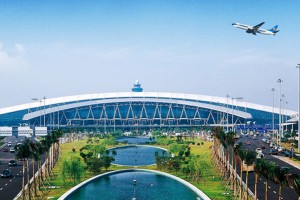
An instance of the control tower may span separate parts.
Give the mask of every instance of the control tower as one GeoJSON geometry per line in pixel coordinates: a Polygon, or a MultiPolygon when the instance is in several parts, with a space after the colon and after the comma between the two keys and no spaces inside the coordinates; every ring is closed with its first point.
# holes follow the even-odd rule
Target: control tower
{"type": "Polygon", "coordinates": [[[135,86],[132,88],[132,92],[142,92],[143,90],[143,88],[141,88],[141,85],[137,79],[133,85],[135,86]]]}

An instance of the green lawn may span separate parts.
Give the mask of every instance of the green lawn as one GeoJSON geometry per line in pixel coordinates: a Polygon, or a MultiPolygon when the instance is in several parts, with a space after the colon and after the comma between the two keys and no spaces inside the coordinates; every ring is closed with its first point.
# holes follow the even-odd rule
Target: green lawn
{"type": "MultiPolygon", "coordinates": [[[[57,164],[54,169],[54,174],[49,182],[45,186],[56,186],[56,189],[50,188],[52,189],[47,188],[44,192],[43,199],[57,199],[63,194],[71,188],[75,186],[70,183],[64,184],[59,174],[60,174],[61,164],[63,160],[68,159],[72,157],[80,157],[79,153],[80,153],[79,149],[87,144],[87,140],[82,140],[70,143],[62,144],[61,146],[62,150],[62,154],[57,164]],[[72,152],[72,148],[76,148],[76,152],[72,152]]],[[[182,173],[180,172],[174,172],[164,171],[166,172],[179,177],[191,183],[200,189],[212,199],[221,200],[232,199],[232,196],[226,196],[223,194],[225,191],[225,183],[217,170],[214,169],[212,163],[209,172],[208,171],[209,176],[205,178],[205,185],[202,180],[200,183],[193,182],[182,173]]],[[[212,142],[208,142],[196,139],[195,140],[196,144],[203,142],[204,144],[199,146],[197,145],[190,145],[192,153],[200,155],[207,155],[205,156],[210,162],[211,158],[211,152],[210,147],[212,144],[212,142]]],[[[129,168],[124,166],[116,166],[112,165],[109,169],[109,171],[123,169],[129,168]]],[[[157,168],[154,164],[153,166],[141,167],[137,167],[143,169],[148,169],[157,170],[157,168]]],[[[94,176],[93,174],[87,173],[86,174],[82,181],[83,181],[94,176]]],[[[102,173],[104,173],[106,169],[102,169],[102,173]]]]}

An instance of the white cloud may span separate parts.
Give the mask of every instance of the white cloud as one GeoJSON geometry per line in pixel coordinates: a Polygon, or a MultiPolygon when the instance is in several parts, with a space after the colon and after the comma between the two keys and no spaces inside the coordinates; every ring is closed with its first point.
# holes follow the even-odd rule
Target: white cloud
{"type": "Polygon", "coordinates": [[[23,45],[18,43],[14,44],[14,47],[12,52],[10,53],[2,47],[4,46],[1,42],[0,44],[0,69],[5,72],[11,72],[18,71],[22,69],[24,69],[28,67],[28,62],[26,58],[26,51],[23,45]]]}

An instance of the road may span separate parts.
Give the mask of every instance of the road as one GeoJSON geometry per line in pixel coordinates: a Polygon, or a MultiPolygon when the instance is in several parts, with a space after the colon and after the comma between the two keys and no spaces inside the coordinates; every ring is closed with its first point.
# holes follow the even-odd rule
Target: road
{"type": "MultiPolygon", "coordinates": [[[[3,170],[8,169],[11,171],[13,176],[10,178],[0,178],[0,195],[1,199],[6,200],[10,200],[12,199],[21,191],[22,187],[22,161],[18,161],[18,165],[16,166],[9,166],[8,164],[9,160],[15,160],[15,153],[5,152],[3,152],[1,147],[0,154],[0,158],[1,162],[0,167],[1,174],[3,170]]],[[[20,138],[10,137],[6,137],[4,140],[5,143],[11,142],[12,146],[17,145],[15,144],[22,141],[26,138],[18,137],[20,138]]],[[[29,167],[30,177],[32,177],[32,165],[30,160],[29,162],[29,167]]],[[[26,168],[25,169],[25,186],[27,182],[27,179],[26,168]]],[[[35,169],[37,169],[36,166],[35,169]]],[[[25,165],[26,166],[26,162],[25,165]]]]}
{"type": "MultiPolygon", "coordinates": [[[[268,144],[263,142],[262,140],[263,136],[257,136],[256,140],[253,140],[253,137],[249,136],[241,136],[241,138],[236,142],[242,142],[243,144],[243,148],[249,149],[250,150],[254,150],[259,147],[264,146],[267,148],[263,149],[263,153],[266,159],[267,159],[274,162],[279,166],[284,166],[289,167],[291,168],[290,172],[300,174],[300,170],[285,162],[280,160],[273,156],[268,154],[269,150],[271,149],[268,144]],[[250,141],[251,143],[249,146],[246,141],[250,141]]],[[[269,199],[279,199],[279,194],[278,196],[279,189],[279,185],[276,184],[270,181],[268,181],[268,195],[269,199]]],[[[299,198],[298,197],[295,191],[291,188],[283,187],[282,191],[282,195],[281,199],[290,200],[296,200],[299,198]]],[[[265,192],[266,180],[264,177],[260,177],[258,183],[258,198],[256,199],[260,200],[265,199],[265,192]]],[[[255,173],[249,173],[249,187],[254,194],[255,178],[255,173]]],[[[278,152],[278,156],[283,156],[283,154],[278,152]]],[[[244,172],[243,177],[244,183],[245,181],[245,174],[244,172]]],[[[238,171],[239,173],[239,168],[238,171]]]]}

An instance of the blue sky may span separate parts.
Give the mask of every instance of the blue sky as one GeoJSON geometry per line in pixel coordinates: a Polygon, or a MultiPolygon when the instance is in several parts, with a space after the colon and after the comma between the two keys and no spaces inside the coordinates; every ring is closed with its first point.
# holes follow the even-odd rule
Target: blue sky
{"type": "Polygon", "coordinates": [[[279,107],[279,85],[275,82],[280,77],[283,81],[281,92],[285,94],[288,108],[296,110],[298,103],[298,72],[295,67],[300,61],[299,17],[300,1],[285,0],[235,1],[192,0],[186,1],[167,0],[155,1],[144,0],[70,1],[57,0],[47,1],[28,1],[1,0],[0,5],[0,64],[1,78],[0,107],[30,102],[31,97],[55,97],[90,93],[130,91],[133,82],[138,79],[146,91],[192,93],[205,95],[243,97],[245,101],[272,106],[272,86],[276,89],[276,103],[279,107]],[[269,29],[278,23],[280,31],[276,36],[251,35],[242,30],[231,27],[233,22],[255,25],[266,21],[262,28],[269,29]]]}

